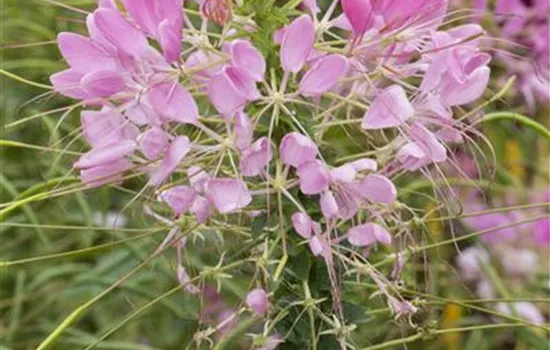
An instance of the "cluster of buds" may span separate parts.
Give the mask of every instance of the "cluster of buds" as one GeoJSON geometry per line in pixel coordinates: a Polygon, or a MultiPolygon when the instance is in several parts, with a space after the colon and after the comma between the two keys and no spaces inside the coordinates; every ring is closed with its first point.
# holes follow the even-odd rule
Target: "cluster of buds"
{"type": "MultiPolygon", "coordinates": [[[[347,0],[335,1],[323,12],[312,0],[299,4],[305,13],[289,8],[287,25],[272,33],[273,60],[267,60],[253,41],[255,31],[266,30],[260,25],[242,26],[231,13],[238,5],[224,0],[203,0],[199,12],[186,10],[182,0],[103,0],[87,18],[88,37],[72,33],[61,33],[58,38],[59,47],[70,68],[50,77],[55,90],[87,107],[80,113],[83,133],[91,148],[73,164],[88,187],[124,182],[127,177],[148,176],[146,186],[178,217],[186,216],[205,226],[220,214],[231,223],[231,214],[270,213],[270,197],[278,196],[280,228],[291,222],[296,232],[308,242],[313,254],[322,256],[329,266],[346,256],[335,253],[342,247],[364,260],[372,247],[389,244],[409,233],[409,227],[400,224],[396,179],[406,173],[429,176],[452,156],[452,150],[467,141],[468,121],[467,105],[482,97],[489,81],[491,56],[479,49],[484,30],[477,24],[440,27],[446,23],[447,0],[347,0]],[[366,153],[343,151],[329,137],[331,127],[361,135],[366,153]],[[342,15],[334,14],[341,4],[342,15]],[[315,205],[303,206],[306,199],[315,205]],[[212,20],[223,28],[210,25],[212,20]]],[[[265,293],[257,291],[250,294],[247,303],[260,314],[265,313],[265,293]]],[[[389,300],[397,301],[383,285],[384,278],[376,278],[389,300]]],[[[183,279],[189,279],[184,270],[179,271],[183,279]]]]}

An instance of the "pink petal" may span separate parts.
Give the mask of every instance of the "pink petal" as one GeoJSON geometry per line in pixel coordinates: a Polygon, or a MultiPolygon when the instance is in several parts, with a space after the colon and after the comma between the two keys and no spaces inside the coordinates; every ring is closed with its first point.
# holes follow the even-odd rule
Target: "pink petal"
{"type": "Polygon", "coordinates": [[[253,79],[256,81],[262,81],[264,78],[266,67],[265,59],[261,53],[247,41],[241,39],[237,39],[230,44],[230,52],[232,64],[236,67],[243,71],[253,79]]]}
{"type": "Polygon", "coordinates": [[[151,186],[157,186],[164,182],[169,175],[174,171],[185,156],[191,149],[191,145],[188,137],[184,136],[177,136],[171,143],[167,149],[164,157],[155,171],[151,175],[148,185],[151,186]]]}
{"type": "Polygon", "coordinates": [[[413,142],[409,142],[398,151],[396,155],[396,159],[401,163],[404,169],[411,171],[415,171],[424,166],[430,163],[430,161],[426,155],[422,150],[417,144],[413,142]]]}
{"type": "Polygon", "coordinates": [[[258,288],[251,291],[247,294],[246,300],[246,304],[258,314],[261,315],[265,314],[269,305],[268,296],[264,289],[258,288]]]}
{"type": "Polygon", "coordinates": [[[70,69],[53,74],[49,77],[55,91],[60,93],[68,97],[79,99],[86,99],[90,98],[88,92],[83,89],[80,82],[83,76],[83,74],[70,69]]]}
{"type": "Polygon", "coordinates": [[[332,181],[336,181],[349,183],[353,181],[355,178],[357,173],[354,167],[350,164],[345,164],[339,167],[338,167],[331,170],[330,173],[332,181]]]}
{"type": "Polygon", "coordinates": [[[243,176],[255,176],[259,175],[264,168],[268,165],[272,158],[271,148],[268,141],[267,137],[262,137],[255,142],[242,152],[240,163],[240,168],[242,172],[243,176]]]}
{"type": "Polygon", "coordinates": [[[280,52],[281,62],[283,69],[287,72],[296,73],[301,70],[312,50],[315,38],[315,28],[309,15],[302,15],[296,19],[289,25],[285,31],[282,42],[280,52]]]}
{"type": "Polygon", "coordinates": [[[81,170],[80,175],[83,182],[87,185],[91,187],[95,187],[110,183],[114,183],[119,182],[122,178],[123,173],[132,167],[132,164],[128,160],[123,158],[124,159],[119,159],[113,162],[103,164],[99,166],[81,170]]]}
{"type": "Polygon", "coordinates": [[[321,95],[331,89],[345,73],[347,69],[348,61],[344,56],[336,54],[332,54],[319,59],[306,73],[300,82],[299,91],[302,95],[311,97],[321,95]]]}
{"type": "Polygon", "coordinates": [[[138,126],[142,126],[148,124],[158,126],[161,124],[159,118],[151,108],[146,104],[142,102],[136,102],[127,107],[124,113],[128,119],[138,126]]]}
{"type": "Polygon", "coordinates": [[[316,236],[313,236],[309,241],[309,246],[314,256],[319,256],[322,252],[323,254],[323,245],[320,239],[316,236]]]}
{"type": "Polygon", "coordinates": [[[366,223],[368,224],[359,225],[351,228],[347,233],[348,240],[351,245],[359,247],[363,247],[371,245],[377,241],[383,244],[391,244],[391,235],[382,227],[374,223],[366,223]]]}
{"type": "Polygon", "coordinates": [[[368,28],[372,23],[374,15],[369,0],[341,0],[343,11],[353,30],[355,36],[359,36],[363,34],[368,28]]]}
{"type": "Polygon", "coordinates": [[[330,190],[325,192],[321,195],[320,204],[322,213],[325,218],[329,219],[334,217],[338,214],[339,210],[338,205],[335,198],[333,193],[330,190]]]}
{"type": "Polygon", "coordinates": [[[299,177],[300,184],[300,188],[303,194],[312,195],[321,193],[327,190],[329,186],[330,182],[330,174],[327,168],[320,160],[314,160],[301,164],[297,170],[297,173],[299,177]]]}
{"type": "Polygon", "coordinates": [[[191,166],[187,171],[187,173],[191,187],[196,191],[201,193],[206,191],[206,185],[207,181],[211,179],[210,175],[197,166],[191,166]]]}
{"type": "Polygon", "coordinates": [[[398,85],[392,85],[379,93],[365,114],[362,123],[362,127],[367,130],[380,129],[398,126],[402,124],[414,115],[414,109],[409,101],[403,88],[398,85]]]}
{"type": "Polygon", "coordinates": [[[123,132],[128,123],[121,115],[115,111],[82,111],[81,116],[81,123],[84,135],[88,142],[92,147],[97,148],[120,141],[124,136],[123,132]]]}
{"type": "Polygon", "coordinates": [[[394,185],[391,180],[384,176],[375,174],[365,177],[363,180],[357,187],[362,197],[372,202],[377,203],[385,203],[389,204],[395,201],[397,197],[397,191],[394,185]]]}
{"type": "Polygon", "coordinates": [[[234,212],[247,206],[253,200],[246,185],[243,181],[235,179],[223,178],[218,178],[216,179],[211,179],[207,185],[207,193],[210,201],[221,214],[234,212]]]}
{"type": "Polygon", "coordinates": [[[165,132],[160,128],[154,127],[149,129],[139,136],[138,142],[140,149],[147,159],[153,160],[157,159],[164,153],[168,146],[169,142],[165,132]]]}
{"type": "Polygon", "coordinates": [[[235,143],[237,148],[241,151],[250,146],[253,138],[253,125],[248,115],[241,111],[236,114],[234,121],[234,127],[235,143]]]}
{"type": "Polygon", "coordinates": [[[490,76],[490,68],[483,66],[476,69],[467,79],[464,83],[450,83],[446,85],[442,92],[442,101],[447,106],[454,106],[466,104],[474,101],[482,96],[488,84],[490,76]]]}
{"type": "Polygon", "coordinates": [[[156,14],[155,5],[156,1],[144,0],[123,0],[124,5],[126,9],[132,18],[135,22],[140,28],[151,36],[155,36],[157,32],[158,25],[160,21],[156,14]]]}
{"type": "Polygon", "coordinates": [[[126,89],[126,84],[123,77],[119,73],[112,71],[97,71],[85,75],[81,81],[82,86],[89,95],[93,97],[109,97],[126,89]]]}
{"type": "Polygon", "coordinates": [[[101,70],[114,71],[117,67],[116,60],[105,50],[88,38],[74,33],[63,32],[58,35],[57,39],[59,47],[63,56],[75,72],[88,73],[101,70]]]}
{"type": "Polygon", "coordinates": [[[153,85],[146,95],[146,99],[153,108],[161,117],[178,122],[196,125],[198,121],[198,108],[191,94],[178,82],[165,82],[153,85]]]}
{"type": "Polygon", "coordinates": [[[94,21],[97,28],[106,39],[113,45],[124,52],[137,58],[147,54],[151,49],[144,34],[132,25],[117,11],[105,8],[100,8],[94,12],[94,21]]]}
{"type": "Polygon", "coordinates": [[[195,217],[198,223],[201,224],[205,222],[209,218],[210,214],[210,204],[207,198],[203,197],[204,196],[197,195],[191,206],[189,210],[195,217]]]}
{"type": "Polygon", "coordinates": [[[297,132],[292,132],[285,135],[282,140],[280,146],[280,152],[281,160],[285,165],[289,165],[294,167],[298,167],[304,163],[314,160],[318,153],[318,148],[314,142],[309,138],[297,132]]]}
{"type": "Polygon", "coordinates": [[[160,23],[159,28],[159,40],[164,56],[168,62],[178,62],[181,52],[182,40],[182,36],[181,27],[176,26],[175,24],[166,19],[160,23]]]}
{"type": "Polygon", "coordinates": [[[411,125],[410,132],[414,142],[418,146],[428,159],[434,162],[441,162],[446,160],[447,156],[445,147],[439,142],[435,135],[422,125],[416,122],[411,125]]]}
{"type": "Polygon", "coordinates": [[[349,164],[358,172],[366,170],[375,171],[377,170],[377,163],[375,160],[367,158],[364,158],[348,163],[349,164]]]}
{"type": "Polygon", "coordinates": [[[294,228],[299,235],[305,239],[310,239],[312,232],[312,227],[313,223],[309,216],[305,213],[301,212],[296,212],[291,216],[292,223],[294,228]]]}
{"type": "Polygon", "coordinates": [[[208,95],[216,110],[227,117],[233,116],[233,113],[237,112],[245,106],[248,101],[247,97],[236,85],[232,80],[228,73],[228,66],[220,72],[214,75],[211,80],[208,87],[208,95]]]}
{"type": "Polygon", "coordinates": [[[176,186],[164,191],[160,195],[160,199],[167,203],[176,215],[180,215],[184,213],[189,210],[194,201],[196,196],[196,192],[188,186],[176,186]]]}
{"type": "Polygon", "coordinates": [[[103,164],[112,162],[120,159],[131,153],[135,150],[136,146],[134,141],[129,140],[125,140],[115,144],[109,145],[102,148],[93,149],[89,152],[81,156],[79,160],[74,164],[75,167],[80,168],[89,168],[98,166],[103,164]]]}

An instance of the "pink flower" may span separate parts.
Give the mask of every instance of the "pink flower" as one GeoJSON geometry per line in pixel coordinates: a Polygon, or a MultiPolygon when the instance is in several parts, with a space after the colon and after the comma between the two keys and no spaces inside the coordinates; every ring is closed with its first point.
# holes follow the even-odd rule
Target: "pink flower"
{"type": "Polygon", "coordinates": [[[268,309],[269,303],[268,296],[264,289],[258,288],[249,292],[246,298],[246,304],[256,313],[260,315],[264,315],[268,309]]]}

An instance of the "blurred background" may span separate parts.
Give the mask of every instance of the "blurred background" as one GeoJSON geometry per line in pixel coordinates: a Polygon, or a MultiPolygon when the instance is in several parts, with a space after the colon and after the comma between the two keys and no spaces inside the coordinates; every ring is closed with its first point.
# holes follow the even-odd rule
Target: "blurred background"
{"type": "MultiPolygon", "coordinates": [[[[86,150],[86,145],[74,132],[79,126],[79,108],[66,108],[75,102],[53,94],[39,84],[49,85],[49,75],[65,67],[55,43],[56,33],[63,31],[84,32],[84,15],[73,9],[92,9],[95,0],[1,0],[0,15],[0,90],[0,203],[0,349],[34,349],[67,315],[121,278],[144,260],[163,239],[165,232],[152,220],[143,214],[140,203],[128,204],[140,188],[138,182],[86,191],[81,190],[70,166],[75,157],[62,150],[70,144],[70,150],[86,150]],[[31,197],[38,200],[26,202],[20,200],[31,197]]],[[[476,311],[475,305],[510,314],[517,314],[533,323],[548,323],[550,312],[550,286],[548,206],[540,205],[550,200],[549,173],[549,137],[535,127],[514,119],[495,118],[477,125],[492,146],[492,152],[480,142],[487,160],[474,151],[460,157],[461,166],[479,187],[473,189],[455,184],[465,213],[494,210],[493,215],[474,216],[448,224],[434,220],[425,231],[432,241],[450,239],[453,234],[511,224],[508,228],[494,232],[480,240],[466,240],[459,245],[462,255],[451,244],[430,253],[429,274],[421,267],[409,276],[416,289],[440,296],[416,322],[425,327],[449,328],[497,322],[490,314],[476,311]],[[477,299],[483,302],[464,305],[446,302],[451,298],[456,300],[477,299]],[[487,267],[471,266],[488,254],[487,267]],[[497,305],[490,300],[505,298],[515,301],[497,305]],[[541,218],[522,225],[512,223],[533,217],[541,218]],[[507,244],[494,244],[505,236],[507,244]]],[[[167,254],[145,267],[133,278],[121,284],[61,337],[55,349],[81,349],[96,340],[97,336],[120,326],[115,333],[95,348],[104,349],[185,349],[196,331],[202,302],[214,299],[220,310],[213,311],[212,318],[236,305],[248,287],[236,277],[224,285],[219,295],[215,290],[204,293],[199,303],[190,294],[180,293],[161,300],[133,322],[121,325],[121,321],[131,312],[177,285],[173,254],[167,254]]],[[[544,18],[522,23],[520,32],[503,33],[503,19],[494,17],[494,3],[488,2],[488,14],[481,16],[464,16],[464,21],[476,20],[486,25],[489,33],[501,39],[487,43],[487,49],[495,53],[494,75],[487,100],[502,90],[512,75],[516,75],[515,85],[485,108],[486,112],[514,112],[549,128],[548,85],[538,86],[537,78],[548,79],[549,56],[530,37],[544,18]]],[[[470,332],[453,332],[411,344],[410,349],[548,349],[548,334],[538,329],[478,329],[470,332]]],[[[363,305],[355,321],[369,330],[360,335],[373,342],[399,337],[408,325],[395,326],[391,319],[379,316],[365,294],[355,298],[363,305]]],[[[220,242],[203,241],[197,253],[186,256],[197,270],[208,261],[208,252],[221,252],[220,242]]],[[[299,326],[289,342],[279,348],[297,349],[302,346],[299,326]]],[[[475,5],[466,1],[454,1],[453,6],[460,11],[475,5]]],[[[319,349],[333,349],[334,344],[329,341],[320,344],[319,349]]],[[[249,348],[234,340],[229,346],[235,348],[249,348]]],[[[526,7],[534,6],[532,1],[521,1],[526,7]]]]}

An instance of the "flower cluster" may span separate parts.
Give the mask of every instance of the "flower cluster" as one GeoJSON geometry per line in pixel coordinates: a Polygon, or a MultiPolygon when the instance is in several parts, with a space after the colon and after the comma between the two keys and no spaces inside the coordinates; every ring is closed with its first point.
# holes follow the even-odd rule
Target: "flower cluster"
{"type": "MultiPolygon", "coordinates": [[[[373,247],[391,245],[397,238],[402,244],[410,231],[409,225],[400,225],[403,207],[398,201],[397,179],[407,173],[430,177],[452,155],[453,149],[467,141],[467,105],[482,97],[489,81],[491,56],[479,49],[484,30],[475,24],[439,28],[445,23],[448,3],[444,0],[400,1],[340,0],[322,12],[312,0],[298,4],[305,12],[296,16],[296,10],[288,11],[288,23],[272,33],[270,60],[255,46],[254,33],[266,29],[249,18],[246,25],[233,13],[239,6],[228,1],[202,0],[199,19],[189,19],[182,0],[123,0],[119,2],[105,0],[87,18],[88,36],[62,32],[58,38],[59,48],[70,68],[50,77],[55,91],[82,102],[81,123],[84,135],[91,148],[74,163],[84,183],[90,187],[123,182],[128,177],[148,175],[147,186],[176,216],[207,225],[209,221],[233,213],[244,213],[251,217],[272,212],[271,198],[277,197],[280,232],[289,223],[308,244],[313,254],[323,256],[335,284],[334,261],[349,264],[365,261],[373,247]],[[360,136],[360,147],[367,152],[348,151],[344,153],[329,137],[335,127],[360,136]],[[211,21],[223,26],[223,30],[213,29],[211,21]],[[344,13],[335,16],[338,4],[344,13]]],[[[373,270],[355,269],[373,278],[393,310],[400,315],[417,309],[384,284],[390,282],[373,270]]],[[[261,315],[266,314],[267,296],[263,290],[254,290],[247,299],[247,304],[261,315]]],[[[189,281],[186,271],[180,268],[180,280],[189,281]]],[[[287,238],[283,236],[281,252],[286,255],[287,238]]]]}

